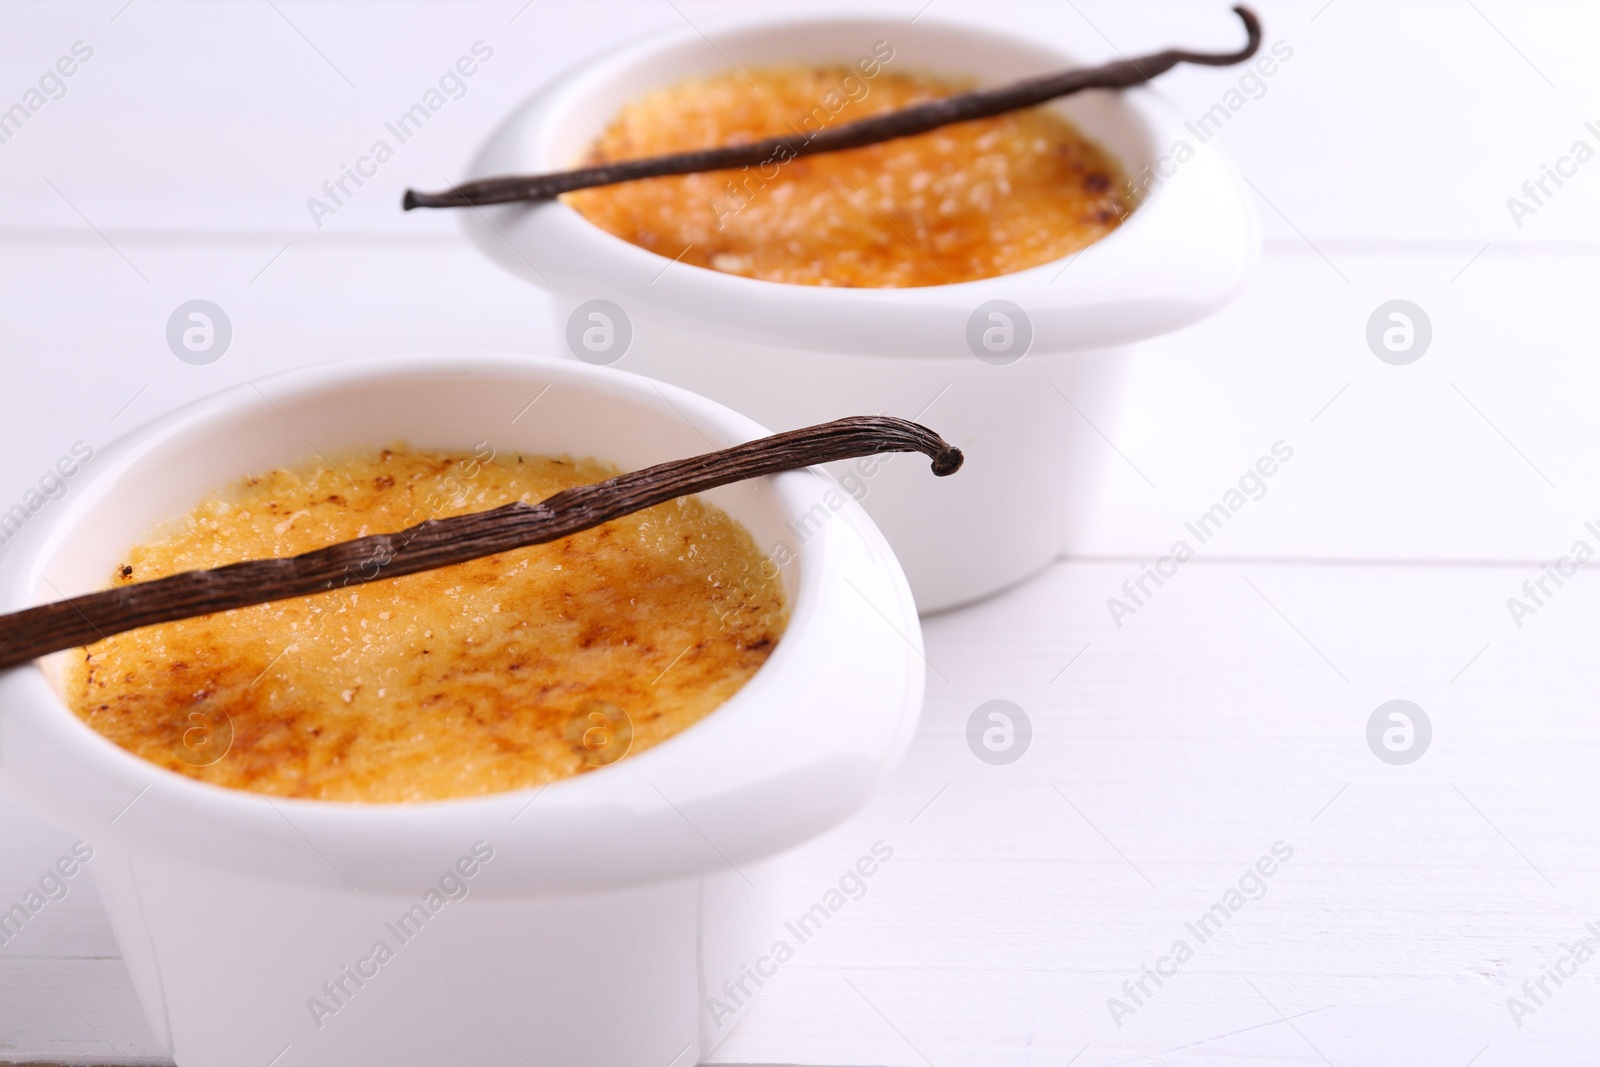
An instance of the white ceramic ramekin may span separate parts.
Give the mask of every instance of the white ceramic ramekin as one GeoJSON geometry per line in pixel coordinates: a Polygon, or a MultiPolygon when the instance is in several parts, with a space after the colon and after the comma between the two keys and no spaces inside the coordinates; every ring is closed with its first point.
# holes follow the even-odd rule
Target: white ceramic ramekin
{"type": "MultiPolygon", "coordinates": [[[[630,319],[632,338],[619,364],[688,387],[783,429],[844,414],[879,411],[922,419],[968,452],[967,476],[958,488],[930,487],[898,463],[871,477],[857,477],[857,495],[894,545],[923,611],[944,608],[986,595],[1029,575],[1056,557],[1088,521],[1098,469],[1107,456],[1119,346],[1179,328],[1222,306],[1240,287],[1259,245],[1253,214],[1232,166],[1211,146],[1200,146],[1173,109],[1150,90],[1083,93],[1053,105],[1117,158],[1136,185],[1154,182],[1126,224],[1076,257],[983,281],[900,290],[825,288],[769,283],[676,263],[607,234],[563,204],[509,205],[462,213],[467,230],[488,256],[554,294],[560,323],[592,299],[612,301],[630,319]],[[968,324],[991,325],[987,303],[998,300],[1020,307],[1033,336],[1021,360],[1000,366],[975,356],[968,324]],[[1167,157],[1181,140],[1196,153],[1179,164],[1167,157]]],[[[663,33],[586,62],[527,101],[494,134],[471,166],[470,178],[573,167],[620,107],[646,90],[690,76],[777,62],[850,63],[887,47],[894,55],[881,69],[969,76],[986,85],[1077,65],[1072,56],[1029,36],[1022,25],[1010,30],[900,16],[759,17],[663,33]]]]}
{"type": "MultiPolygon", "coordinates": [[[[683,734],[637,756],[540,790],[415,805],[356,805],[265,797],[208,785],[147,764],[96,734],[65,707],[57,689],[63,655],[0,675],[0,783],[10,796],[95,846],[92,868],[152,1027],[185,1067],[542,1062],[647,1067],[696,1063],[729,1028],[707,1008],[708,993],[760,955],[761,909],[774,884],[771,857],[835,824],[863,803],[902,755],[914,730],[924,685],[918,619],[905,579],[881,534],[830,479],[811,470],[723,488],[705,495],[751,529],[761,547],[792,546],[783,574],[793,619],[772,657],[733,699],[683,734]],[[792,525],[821,508],[826,517],[802,543],[792,525]]],[[[0,612],[102,586],[127,545],[241,475],[349,448],[403,440],[416,446],[595,455],[629,469],[758,437],[767,431],[741,414],[667,384],[567,360],[463,356],[388,358],[299,370],[227,391],[174,413],[108,448],[70,496],[36,519],[0,565],[0,612]]]]}

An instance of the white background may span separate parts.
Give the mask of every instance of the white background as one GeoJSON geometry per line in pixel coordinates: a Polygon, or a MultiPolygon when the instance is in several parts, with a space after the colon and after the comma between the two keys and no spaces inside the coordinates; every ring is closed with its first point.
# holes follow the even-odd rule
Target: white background
{"type": "MultiPolygon", "coordinates": [[[[896,849],[882,873],[766,989],[716,1062],[752,1064],[1506,1064],[1584,1063],[1600,1037],[1599,958],[1518,1027],[1505,1002],[1600,920],[1598,579],[1581,570],[1544,609],[1514,626],[1505,601],[1600,518],[1600,380],[1593,309],[1600,276],[1600,158],[1588,163],[1519,227],[1505,202],[1580,138],[1600,149],[1600,8],[1587,2],[1260,3],[1268,37],[1294,53],[1220,134],[1254,191],[1267,251],[1246,293],[1210,321],[1135,349],[1126,409],[1085,413],[1106,429],[1107,507],[1068,562],[995,601],[929,620],[930,703],[911,758],[882,799],[792,860],[796,913],[878,838],[896,849]],[[1296,454],[1254,501],[1137,615],[1113,626],[1106,600],[1281,438],[1296,454]],[[1295,856],[1149,1003],[1116,1026],[1106,1004],[1279,839],[1295,856]],[[980,764],[964,743],[967,715],[995,697],[1016,701],[1033,719],[1033,748],[1008,768],[980,764]],[[1417,701],[1433,720],[1433,747],[1413,766],[1389,767],[1366,748],[1367,716],[1393,697],[1417,701]],[[1409,367],[1380,363],[1363,337],[1370,313],[1395,297],[1419,303],[1433,323],[1432,347],[1409,367]]],[[[552,352],[555,330],[542,298],[471,251],[448,213],[398,212],[400,189],[448,185],[505,111],[560,69],[621,39],[738,9],[699,0],[390,4],[106,2],[0,5],[0,107],[8,106],[80,39],[94,55],[0,153],[0,508],[10,507],[75,440],[95,445],[194,397],[280,369],[353,355],[468,348],[552,352]],[[304,205],[477,40],[495,53],[454,100],[320,230],[304,205]],[[235,336],[224,359],[200,368],[175,360],[163,340],[168,314],[197,296],[226,308],[235,336]]],[[[160,1062],[87,879],[0,952],[0,1061],[160,1062]]],[[[1089,61],[1168,46],[1231,47],[1238,25],[1222,3],[934,2],[920,17],[973,19],[1059,41],[1089,61]]],[[[11,807],[0,807],[0,907],[17,899],[71,842],[11,807]]],[[[1216,103],[1239,72],[1180,68],[1160,86],[1192,116],[1216,103]]]]}

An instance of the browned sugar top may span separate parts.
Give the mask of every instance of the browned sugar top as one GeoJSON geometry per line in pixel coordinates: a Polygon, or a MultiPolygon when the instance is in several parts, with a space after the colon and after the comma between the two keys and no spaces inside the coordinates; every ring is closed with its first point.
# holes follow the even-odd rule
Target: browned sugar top
{"type": "MultiPolygon", "coordinates": [[[[563,199],[595,224],[620,238],[671,259],[746,277],[798,284],[855,287],[911,287],[970,281],[1019,271],[1068,256],[1110,233],[1133,208],[1118,164],[1061,116],[1043,107],[943,127],[925,134],[856,149],[801,157],[738,170],[641,180],[567,194],[563,199]]],[[[645,94],[623,108],[592,148],[590,164],[816,132],[960,91],[964,86],[930,76],[881,69],[872,78],[851,67],[782,66],[696,78],[645,94]]]]}
{"type": "MultiPolygon", "coordinates": [[[[144,759],[207,782],[274,795],[363,802],[402,802],[486,794],[547,783],[646,749],[692,725],[733,695],[770,655],[787,621],[781,582],[746,530],[716,507],[691,497],[667,503],[555,542],[415,575],[136,630],[101,641],[76,655],[66,676],[69,704],[90,726],[144,759]]],[[[416,451],[395,448],[255,477],[207,499],[162,535],[129,551],[115,582],[137,581],[254,558],[287,556],[367,534],[396,531],[422,520],[528,501],[617,473],[595,460],[416,451]]]]}

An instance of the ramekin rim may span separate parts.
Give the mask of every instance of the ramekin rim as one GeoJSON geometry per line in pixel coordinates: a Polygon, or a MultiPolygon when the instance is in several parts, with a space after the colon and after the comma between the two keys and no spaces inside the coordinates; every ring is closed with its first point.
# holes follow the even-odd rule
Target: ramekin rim
{"type": "MultiPolygon", "coordinates": [[[[744,277],[677,261],[609,233],[560,199],[532,205],[493,206],[482,210],[503,214],[512,210],[549,212],[559,218],[566,235],[590,242],[591,248],[619,264],[657,267],[674,262],[703,287],[725,286],[727,295],[789,293],[797,299],[893,303],[913,308],[932,303],[947,303],[936,296],[946,294],[963,305],[991,290],[1017,290],[1052,275],[1092,249],[1125,245],[1124,231],[1166,196],[1167,182],[1141,192],[1133,209],[1116,229],[1076,251],[1033,267],[980,279],[907,287],[817,286],[744,277]]],[[[482,150],[498,138],[502,127],[568,89],[570,83],[645,60],[668,49],[700,40],[715,42],[717,36],[749,31],[845,24],[880,24],[904,19],[885,10],[872,12],[822,10],[811,14],[788,11],[731,13],[691,26],[672,26],[646,32],[569,65],[516,103],[474,156],[469,166],[469,178],[479,178],[482,150]]],[[[1115,93],[1141,123],[1153,144],[1181,121],[1171,102],[1153,86],[1141,84],[1115,93]]],[[[1071,62],[1075,57],[1052,43],[945,13],[917,21],[919,25],[955,32],[982,34],[999,42],[1051,53],[1071,62]]],[[[475,212],[461,216],[469,231],[480,224],[475,212]]]]}
{"type": "MultiPolygon", "coordinates": [[[[362,822],[373,826],[449,814],[470,817],[551,793],[556,797],[589,791],[602,792],[609,772],[661,762],[660,753],[721,712],[736,712],[757,699],[778,675],[791,672],[806,630],[818,612],[826,560],[839,533],[831,522],[793,548],[801,568],[784,634],[773,653],[740,689],[695,725],[618,765],[542,785],[481,795],[389,803],[359,802],[258,794],[189,777],[137,756],[90,727],[69,708],[36,661],[0,674],[21,673],[27,686],[45,694],[50,724],[81,745],[84,757],[105,767],[163,781],[183,799],[212,806],[218,816],[248,818],[283,808],[317,819],[362,822]]],[[[743,414],[691,391],[630,372],[557,357],[475,349],[450,352],[397,353],[329,361],[282,370],[209,393],[129,430],[96,453],[119,462],[101,467],[80,488],[80,509],[94,504],[81,489],[115,477],[164,436],[198,417],[219,418],[247,402],[258,384],[293,382],[305,393],[393,373],[481,369],[525,371],[542,367],[597,382],[639,382],[674,395],[670,398],[719,417],[713,427],[737,441],[759,436],[765,429],[743,414]]],[[[27,576],[49,562],[47,537],[74,519],[77,509],[61,511],[27,531],[27,539],[0,563],[0,610],[15,610],[27,605],[27,576]]],[[[763,479],[788,518],[795,519],[814,502],[800,487],[817,483],[800,470],[763,479]]],[[[641,385],[636,394],[648,403],[650,395],[641,385]]],[[[846,506],[861,510],[846,494],[846,506]]],[[[870,523],[862,511],[855,519],[870,523]]]]}

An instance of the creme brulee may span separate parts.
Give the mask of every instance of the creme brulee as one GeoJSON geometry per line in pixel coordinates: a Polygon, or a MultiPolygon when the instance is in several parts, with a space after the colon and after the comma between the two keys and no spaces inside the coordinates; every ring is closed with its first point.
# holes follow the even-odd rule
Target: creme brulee
{"type": "MultiPolygon", "coordinates": [[[[99,642],[74,658],[66,674],[69,703],[82,720],[120,746],[163,767],[220,785],[273,795],[360,802],[405,802],[485,794],[549,783],[653,746],[694,724],[734,694],[770,655],[787,622],[780,578],[744,528],[713,505],[687,497],[561,540],[430,572],[123,633],[99,642]]],[[[397,445],[382,452],[251,478],[203,502],[163,535],[130,551],[114,582],[129,582],[251,558],[289,556],[343,540],[518,500],[536,502],[562,489],[602,480],[617,471],[593,460],[412,451],[397,445]]]]}
{"type": "MultiPolygon", "coordinates": [[[[738,170],[649,179],[571,193],[562,198],[592,222],[618,237],[668,258],[741,276],[787,283],[850,287],[912,287],[971,281],[1019,271],[1068,256],[1110,233],[1133,208],[1128,184],[1115,161],[1065,119],[1047,108],[1033,108],[857,149],[784,159],[738,170]]],[[[589,164],[793,135],[797,139],[870,116],[959,92],[967,86],[918,74],[880,71],[870,79],[850,67],[782,67],[726,72],[653,91],[624,107],[592,147],[589,164]]]]}

